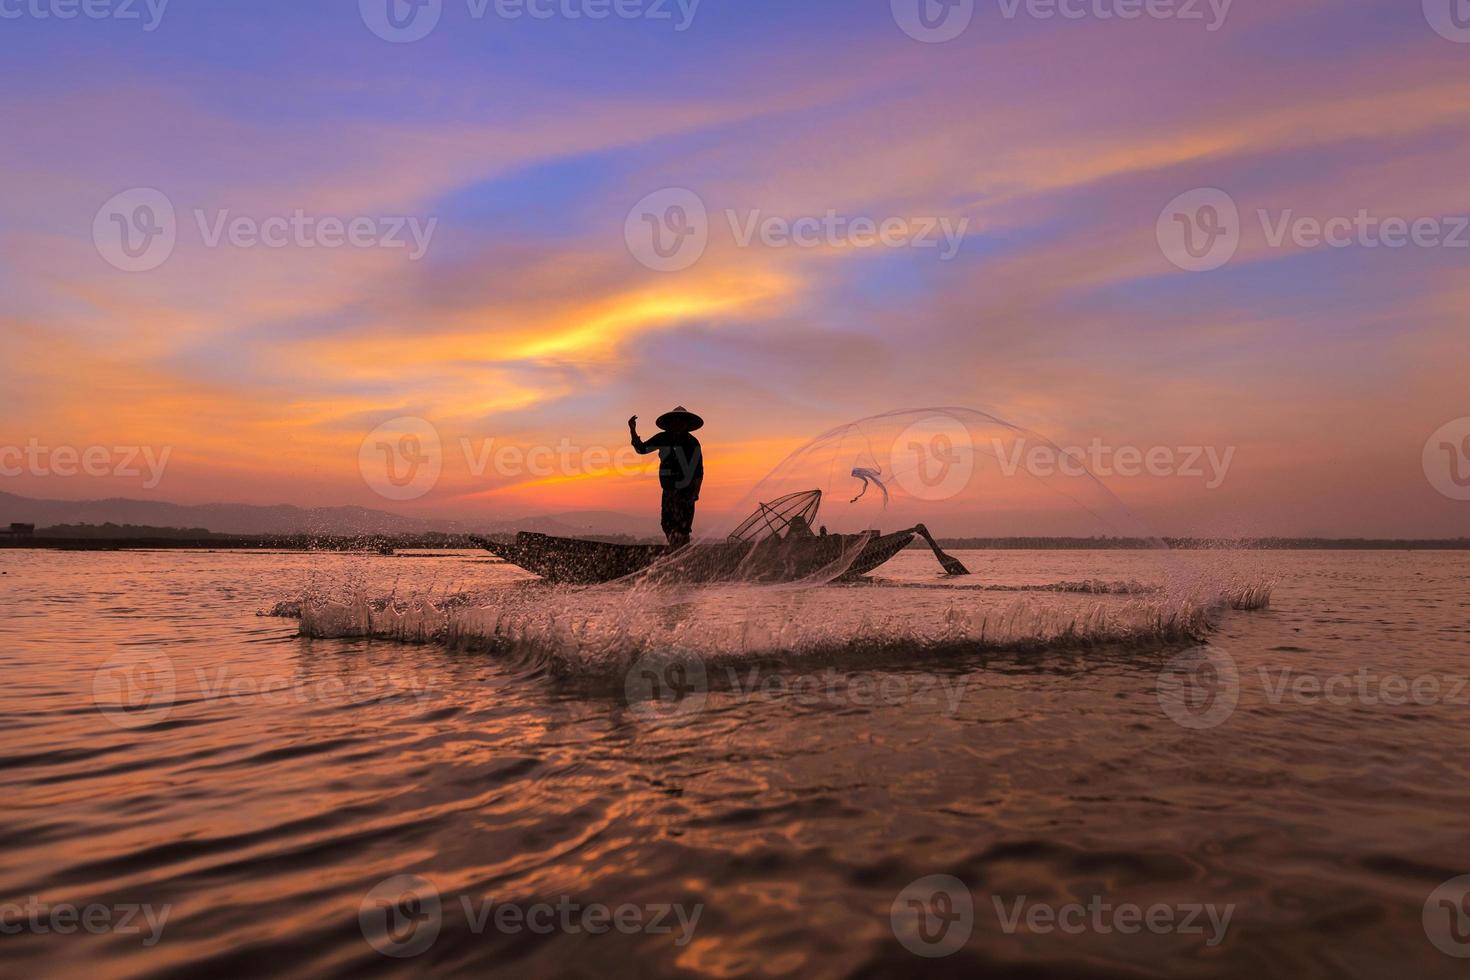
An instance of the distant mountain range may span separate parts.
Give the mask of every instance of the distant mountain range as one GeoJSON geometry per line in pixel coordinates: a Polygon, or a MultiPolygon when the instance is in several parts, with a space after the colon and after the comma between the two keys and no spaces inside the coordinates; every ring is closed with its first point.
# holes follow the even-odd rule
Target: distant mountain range
{"type": "Polygon", "coordinates": [[[425,520],[367,508],[353,507],[302,508],[290,505],[205,504],[190,505],[122,498],[82,501],[38,499],[0,492],[0,529],[11,522],[35,524],[38,528],[66,524],[114,524],[174,528],[200,528],[221,534],[418,534],[427,532],[500,534],[524,530],[559,535],[598,535],[658,536],[657,521],[611,511],[582,511],[501,521],[425,520]]]}

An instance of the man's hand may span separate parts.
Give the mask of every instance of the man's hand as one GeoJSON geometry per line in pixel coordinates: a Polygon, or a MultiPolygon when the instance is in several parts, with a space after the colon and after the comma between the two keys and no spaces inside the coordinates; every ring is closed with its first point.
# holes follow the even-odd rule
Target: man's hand
{"type": "Polygon", "coordinates": [[[635,415],[629,418],[628,423],[630,430],[636,430],[637,415],[635,415]]]}

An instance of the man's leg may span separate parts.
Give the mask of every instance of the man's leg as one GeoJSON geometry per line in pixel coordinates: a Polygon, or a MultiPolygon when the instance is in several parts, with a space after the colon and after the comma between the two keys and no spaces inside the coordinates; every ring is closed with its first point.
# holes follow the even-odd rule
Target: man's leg
{"type": "Polygon", "coordinates": [[[680,522],[678,511],[677,494],[667,490],[662,494],[661,515],[661,528],[670,546],[676,546],[680,522]]]}
{"type": "Polygon", "coordinates": [[[687,495],[674,492],[664,494],[663,528],[670,545],[674,547],[678,547],[688,543],[692,534],[695,500],[687,495]]]}
{"type": "Polygon", "coordinates": [[[695,514],[696,498],[685,496],[680,500],[680,521],[678,529],[682,543],[688,543],[692,536],[692,527],[695,514]]]}

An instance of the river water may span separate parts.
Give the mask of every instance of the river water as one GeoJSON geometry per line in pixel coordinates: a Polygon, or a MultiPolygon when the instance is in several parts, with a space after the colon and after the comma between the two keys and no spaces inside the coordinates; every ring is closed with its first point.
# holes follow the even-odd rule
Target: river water
{"type": "Polygon", "coordinates": [[[975,577],[943,581],[924,552],[904,552],[873,583],[799,590],[728,589],[667,596],[623,589],[552,590],[485,556],[0,551],[0,794],[7,844],[0,852],[0,937],[8,974],[117,976],[437,974],[707,976],[894,976],[918,971],[1039,977],[1462,976],[1470,950],[1470,778],[1470,639],[1466,553],[960,552],[975,577]]]}

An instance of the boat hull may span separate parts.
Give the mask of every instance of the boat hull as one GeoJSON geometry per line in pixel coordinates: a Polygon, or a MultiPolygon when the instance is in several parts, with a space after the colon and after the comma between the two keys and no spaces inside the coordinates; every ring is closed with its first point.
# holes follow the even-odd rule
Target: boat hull
{"type": "Polygon", "coordinates": [[[816,576],[851,578],[870,572],[904,549],[915,537],[913,529],[886,535],[870,532],[860,535],[827,535],[785,540],[770,538],[758,543],[726,542],[690,545],[673,555],[667,546],[619,544],[563,538],[522,531],[510,544],[476,538],[477,544],[508,562],[558,584],[599,584],[646,572],[659,581],[668,583],[739,581],[768,583],[797,581],[816,576]],[[854,548],[862,549],[848,562],[854,548]],[[671,560],[654,566],[667,555],[671,560]]]}

